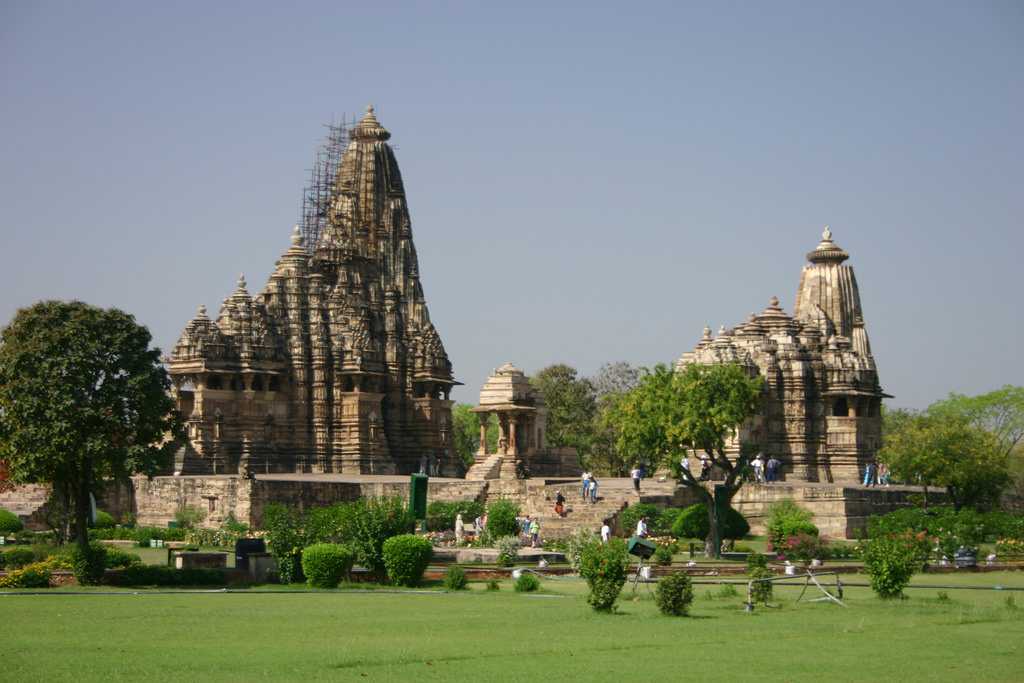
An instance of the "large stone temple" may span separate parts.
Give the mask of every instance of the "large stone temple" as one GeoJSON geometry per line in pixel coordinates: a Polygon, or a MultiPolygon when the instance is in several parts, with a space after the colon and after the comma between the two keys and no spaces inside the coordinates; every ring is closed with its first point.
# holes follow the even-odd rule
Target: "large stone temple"
{"type": "Polygon", "coordinates": [[[881,432],[880,406],[883,394],[865,326],[854,268],[844,263],[850,256],[834,242],[827,226],[819,244],[808,256],[799,283],[793,316],[786,314],[775,296],[761,314],[751,313],[747,321],[731,329],[722,328],[714,339],[708,327],[694,350],[683,354],[676,364],[679,368],[691,363],[738,363],[764,378],[765,388],[761,414],[741,427],[731,447],[734,452],[744,447],[763,451],[766,458],[774,455],[783,463],[782,472],[787,481],[851,482],[857,480],[867,462],[873,461],[880,446],[881,432]]]}
{"type": "Polygon", "coordinates": [[[181,474],[328,473],[401,474],[419,470],[451,477],[462,473],[450,440],[452,368],[440,337],[429,316],[421,282],[402,177],[386,131],[370,109],[350,132],[350,139],[334,170],[325,225],[312,243],[305,243],[298,226],[262,291],[252,296],[243,277],[212,320],[202,305],[182,333],[168,361],[181,413],[186,418],[188,440],[174,465],[181,474]]]}

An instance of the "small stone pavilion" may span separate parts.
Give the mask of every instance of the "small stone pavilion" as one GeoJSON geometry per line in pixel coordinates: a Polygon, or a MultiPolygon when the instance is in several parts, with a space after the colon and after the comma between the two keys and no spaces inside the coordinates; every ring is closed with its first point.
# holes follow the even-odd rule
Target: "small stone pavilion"
{"type": "Polygon", "coordinates": [[[480,440],[475,463],[466,474],[467,479],[513,479],[528,476],[574,476],[580,472],[575,449],[549,449],[545,442],[547,412],[542,395],[530,383],[528,377],[511,363],[506,363],[494,371],[481,390],[479,406],[473,409],[480,421],[480,440]],[[499,434],[496,454],[488,452],[488,425],[492,414],[497,417],[499,434]]]}
{"type": "Polygon", "coordinates": [[[843,264],[850,256],[834,242],[827,225],[819,245],[807,255],[797,293],[794,315],[786,314],[774,296],[765,310],[732,329],[721,328],[714,339],[708,327],[694,350],[683,354],[676,364],[680,368],[692,363],[738,363],[766,380],[762,413],[740,428],[731,448],[735,453],[743,446],[761,450],[767,458],[775,455],[781,462],[785,481],[848,482],[857,481],[867,463],[874,460],[881,442],[880,404],[885,394],[881,388],[864,321],[857,282],[852,267],[843,264]]]}

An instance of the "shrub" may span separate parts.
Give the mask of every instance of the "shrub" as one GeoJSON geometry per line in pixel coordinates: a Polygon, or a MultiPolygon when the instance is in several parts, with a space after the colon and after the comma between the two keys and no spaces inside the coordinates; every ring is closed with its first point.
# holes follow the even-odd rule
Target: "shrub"
{"type": "Polygon", "coordinates": [[[455,502],[433,501],[427,506],[427,528],[431,531],[454,530],[457,515],[461,513],[464,524],[471,524],[477,517],[482,515],[484,511],[484,505],[476,501],[463,501],[455,502]]]}
{"type": "MultiPolygon", "coordinates": [[[[752,584],[750,592],[750,598],[752,602],[766,604],[771,600],[773,593],[773,584],[769,581],[761,580],[752,584]]],[[[769,579],[773,577],[773,573],[765,566],[751,568],[748,572],[750,580],[769,579]]]]}
{"type": "Polygon", "coordinates": [[[564,552],[566,559],[573,571],[579,572],[580,567],[580,556],[583,548],[589,543],[595,541],[595,535],[591,532],[582,528],[576,528],[565,543],[564,552]]]}
{"type": "Polygon", "coordinates": [[[920,565],[919,549],[917,545],[917,536],[911,533],[886,535],[872,539],[866,543],[863,555],[865,569],[870,576],[871,587],[880,598],[889,599],[900,597],[915,571],[920,565]]]}
{"type": "Polygon", "coordinates": [[[596,540],[584,547],[581,554],[580,573],[586,579],[589,589],[587,601],[597,611],[609,612],[613,610],[619,594],[626,580],[628,565],[628,557],[625,543],[620,539],[611,539],[606,545],[596,540]]]}
{"type": "Polygon", "coordinates": [[[0,508],[0,536],[7,536],[12,535],[23,530],[24,526],[19,516],[5,509],[0,508]]]}
{"type": "Polygon", "coordinates": [[[512,566],[517,558],[520,545],[520,539],[516,536],[505,536],[497,540],[495,544],[498,550],[497,563],[500,566],[512,566]]]}
{"type": "Polygon", "coordinates": [[[519,532],[519,526],[517,519],[520,512],[519,506],[510,501],[500,500],[491,504],[487,509],[487,530],[491,538],[500,538],[508,536],[517,536],[519,532]]]}
{"type": "Polygon", "coordinates": [[[92,524],[92,527],[98,529],[107,529],[115,527],[115,521],[112,515],[102,510],[97,510],[95,519],[92,524]]]}
{"type": "Polygon", "coordinates": [[[619,515],[619,523],[624,534],[629,536],[633,536],[635,532],[637,524],[641,518],[648,517],[648,531],[653,534],[654,532],[653,526],[660,513],[659,509],[655,504],[641,503],[627,506],[619,515]]]}
{"type": "Polygon", "coordinates": [[[185,506],[175,512],[174,516],[178,527],[186,530],[191,529],[199,525],[206,518],[206,513],[199,508],[192,506],[185,506]]]}
{"type": "Polygon", "coordinates": [[[141,556],[131,553],[115,547],[105,547],[105,568],[110,569],[114,569],[123,568],[135,565],[142,564],[141,556]]]}
{"type": "Polygon", "coordinates": [[[5,551],[2,555],[3,560],[0,563],[0,567],[5,567],[9,569],[17,569],[33,563],[38,559],[32,549],[20,547],[16,547],[5,551]]]}
{"type": "Polygon", "coordinates": [[[50,567],[45,561],[29,564],[19,569],[10,572],[4,577],[0,577],[0,588],[49,588],[52,574],[50,567]]]}
{"type": "Polygon", "coordinates": [[[306,547],[301,554],[302,569],[308,585],[318,588],[334,588],[350,573],[354,560],[354,554],[348,547],[338,544],[321,543],[306,547]]]}
{"type": "Polygon", "coordinates": [[[800,561],[808,565],[813,559],[826,560],[829,555],[829,547],[826,540],[816,535],[803,533],[787,538],[784,546],[779,550],[787,559],[800,561]]]}
{"type": "Polygon", "coordinates": [[[221,571],[214,569],[175,569],[171,567],[162,565],[135,565],[107,574],[108,584],[119,586],[223,586],[225,582],[225,574],[221,571]]]}
{"type": "Polygon", "coordinates": [[[768,564],[768,558],[765,554],[750,552],[747,557],[747,569],[749,573],[755,569],[766,568],[768,564]]]}
{"type": "Polygon", "coordinates": [[[654,553],[653,557],[656,564],[663,566],[671,565],[673,559],[673,555],[675,550],[674,546],[666,545],[658,545],[654,553]]]}
{"type": "Polygon", "coordinates": [[[79,585],[99,585],[102,581],[106,567],[106,548],[98,542],[92,541],[84,549],[76,545],[70,554],[73,574],[79,585]]]}
{"type": "MultiPolygon", "coordinates": [[[[415,527],[415,519],[400,496],[361,500],[350,504],[342,538],[346,542],[355,550],[357,561],[363,566],[371,570],[380,580],[388,576],[386,562],[384,555],[384,546],[387,540],[395,536],[411,534],[415,527]]],[[[421,538],[425,546],[429,548],[430,542],[421,538]]],[[[427,562],[431,553],[427,550],[427,562]]]]}
{"type": "Polygon", "coordinates": [[[277,562],[278,576],[281,583],[296,583],[302,580],[301,555],[305,540],[299,513],[295,510],[276,503],[265,507],[263,518],[268,550],[277,562]]]}
{"type": "Polygon", "coordinates": [[[500,586],[499,582],[495,579],[489,579],[486,585],[486,589],[489,591],[496,591],[500,590],[500,586]]]}
{"type": "Polygon", "coordinates": [[[663,614],[670,616],[686,616],[694,596],[691,580],[685,572],[674,572],[659,580],[656,590],[655,598],[659,609],[663,614]]]}
{"type": "MultiPolygon", "coordinates": [[[[708,519],[707,505],[703,502],[686,507],[677,517],[672,528],[672,535],[678,538],[692,538],[703,539],[707,538],[710,532],[710,523],[708,519]]],[[[741,539],[749,533],[750,527],[743,515],[729,506],[726,511],[722,525],[722,539],[741,539]]]]}
{"type": "Polygon", "coordinates": [[[514,590],[517,592],[532,592],[536,591],[540,588],[541,583],[537,576],[531,573],[523,572],[514,583],[514,590]]]}
{"type": "Polygon", "coordinates": [[[383,558],[389,580],[394,584],[411,587],[418,585],[431,558],[433,550],[430,542],[425,538],[411,534],[405,534],[388,538],[383,545],[383,558]]]}
{"type": "Polygon", "coordinates": [[[455,565],[450,565],[445,575],[443,584],[446,590],[452,591],[468,589],[468,581],[465,572],[462,567],[455,565]]]}
{"type": "Polygon", "coordinates": [[[810,512],[800,507],[792,499],[784,499],[772,505],[769,509],[769,515],[766,528],[771,550],[781,551],[789,537],[801,534],[818,536],[818,529],[812,522],[812,516],[810,512]]]}
{"type": "Polygon", "coordinates": [[[682,512],[684,508],[672,507],[668,507],[658,513],[656,517],[651,518],[649,526],[651,534],[657,536],[665,536],[672,535],[672,530],[676,520],[682,512]]]}
{"type": "Polygon", "coordinates": [[[196,528],[187,530],[185,534],[185,542],[204,547],[211,547],[233,549],[236,541],[241,538],[247,537],[249,533],[248,525],[237,521],[233,515],[229,515],[218,528],[196,528]]]}

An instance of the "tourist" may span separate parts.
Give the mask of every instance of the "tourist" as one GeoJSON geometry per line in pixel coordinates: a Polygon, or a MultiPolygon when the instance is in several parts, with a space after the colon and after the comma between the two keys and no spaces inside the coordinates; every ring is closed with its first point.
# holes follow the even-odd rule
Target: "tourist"
{"type": "Polygon", "coordinates": [[[528,537],[530,533],[530,529],[532,518],[529,514],[521,520],[520,527],[521,533],[524,537],[528,537]]]}
{"type": "Polygon", "coordinates": [[[581,496],[583,501],[586,502],[588,498],[590,485],[591,476],[590,472],[585,471],[582,475],[582,481],[581,496]]]}
{"type": "Polygon", "coordinates": [[[539,543],[539,532],[540,526],[538,520],[535,518],[531,518],[528,529],[532,548],[537,548],[539,543]]]}
{"type": "Polygon", "coordinates": [[[759,452],[752,461],[751,465],[753,470],[756,483],[763,484],[765,480],[764,473],[764,461],[760,452],[759,452]]]}
{"type": "Polygon", "coordinates": [[[640,489],[640,483],[642,475],[642,472],[638,464],[631,471],[630,475],[633,482],[634,490],[639,493],[640,489]]]}
{"type": "Polygon", "coordinates": [[[646,517],[642,517],[637,523],[635,535],[640,538],[646,538],[648,535],[648,526],[646,517]]]}
{"type": "Polygon", "coordinates": [[[773,455],[768,461],[767,466],[767,481],[772,482],[778,481],[778,472],[781,465],[781,461],[773,455]]]}
{"type": "Polygon", "coordinates": [[[554,511],[561,517],[565,517],[565,503],[566,499],[559,489],[556,493],[554,511]]]}
{"type": "Polygon", "coordinates": [[[455,522],[455,534],[456,540],[459,544],[463,541],[464,533],[464,522],[461,513],[458,513],[455,522]]]}
{"type": "Polygon", "coordinates": [[[477,516],[474,521],[475,533],[475,540],[480,542],[484,529],[484,522],[482,516],[477,516]]]}
{"type": "Polygon", "coordinates": [[[598,499],[598,483],[596,479],[591,475],[589,490],[590,494],[590,501],[592,504],[596,504],[598,499]]]}
{"type": "Polygon", "coordinates": [[[873,462],[869,462],[866,466],[863,481],[863,486],[870,486],[874,483],[875,471],[875,466],[873,462]]]}
{"type": "Polygon", "coordinates": [[[890,486],[890,475],[889,466],[885,463],[880,463],[878,466],[878,485],[890,486]]]}
{"type": "Polygon", "coordinates": [[[603,522],[600,532],[601,538],[602,543],[606,544],[610,541],[611,535],[611,528],[607,517],[603,522]]]}
{"type": "Polygon", "coordinates": [[[681,477],[684,481],[692,477],[690,470],[690,462],[688,456],[684,455],[680,461],[681,477]],[[687,475],[691,475],[688,478],[687,475]]]}
{"type": "Polygon", "coordinates": [[[710,460],[706,454],[701,454],[700,461],[701,466],[699,480],[702,481],[708,481],[710,478],[712,466],[710,460]]]}

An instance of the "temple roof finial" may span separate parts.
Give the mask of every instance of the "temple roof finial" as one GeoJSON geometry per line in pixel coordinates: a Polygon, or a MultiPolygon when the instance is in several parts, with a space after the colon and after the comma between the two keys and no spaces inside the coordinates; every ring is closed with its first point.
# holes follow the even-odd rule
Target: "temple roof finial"
{"type": "Polygon", "coordinates": [[[207,318],[207,310],[205,304],[200,304],[197,309],[196,319],[202,319],[207,318]]]}
{"type": "Polygon", "coordinates": [[[829,225],[826,225],[822,233],[822,238],[815,250],[807,254],[808,261],[815,263],[841,263],[849,258],[848,254],[832,241],[832,232],[829,225]]]}
{"type": "Polygon", "coordinates": [[[244,273],[241,273],[237,281],[237,288],[240,290],[245,290],[247,285],[244,273]]]}
{"type": "Polygon", "coordinates": [[[364,116],[355,127],[350,132],[350,136],[353,140],[382,141],[387,141],[390,137],[390,133],[385,129],[381,125],[375,116],[375,107],[371,104],[367,108],[364,116]]]}
{"type": "Polygon", "coordinates": [[[302,233],[299,226],[295,225],[292,231],[291,238],[291,243],[296,246],[302,246],[303,242],[303,238],[302,233]]]}

